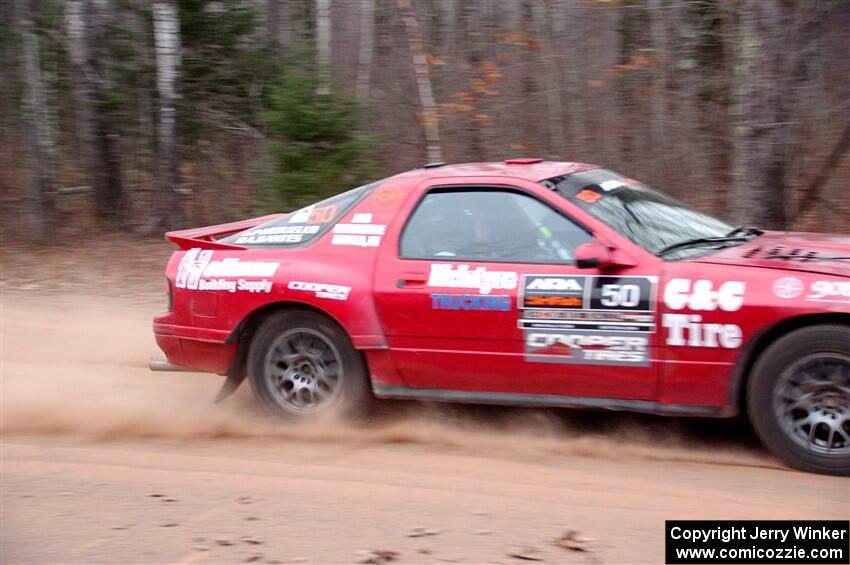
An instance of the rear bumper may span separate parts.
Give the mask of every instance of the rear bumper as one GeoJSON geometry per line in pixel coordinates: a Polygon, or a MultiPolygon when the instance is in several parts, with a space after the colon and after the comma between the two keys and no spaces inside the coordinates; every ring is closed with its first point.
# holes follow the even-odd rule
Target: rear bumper
{"type": "Polygon", "coordinates": [[[169,363],[194,370],[225,374],[235,358],[236,344],[226,342],[230,332],[218,330],[177,325],[173,323],[173,313],[168,313],[155,317],[153,324],[153,329],[156,342],[165,355],[169,363]]]}

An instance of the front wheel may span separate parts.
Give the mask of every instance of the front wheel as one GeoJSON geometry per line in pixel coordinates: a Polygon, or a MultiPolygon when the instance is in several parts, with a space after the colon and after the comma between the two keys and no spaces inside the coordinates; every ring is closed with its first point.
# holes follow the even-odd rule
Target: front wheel
{"type": "Polygon", "coordinates": [[[748,388],[748,410],[753,426],[765,445],[778,457],[791,467],[814,472],[843,475],[850,475],[850,327],[839,325],[822,325],[803,328],[787,334],[769,346],[762,354],[754,367],[748,388]]]}
{"type": "Polygon", "coordinates": [[[255,397],[268,412],[275,416],[304,419],[320,414],[336,411],[348,416],[363,410],[371,395],[365,363],[342,328],[325,316],[312,311],[299,309],[285,311],[274,315],[264,322],[255,335],[249,350],[248,364],[250,380],[255,397]]]}

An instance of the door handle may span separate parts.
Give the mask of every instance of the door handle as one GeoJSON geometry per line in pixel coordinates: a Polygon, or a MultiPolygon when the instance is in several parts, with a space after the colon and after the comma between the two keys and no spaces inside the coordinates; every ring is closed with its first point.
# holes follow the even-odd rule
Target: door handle
{"type": "Polygon", "coordinates": [[[428,276],[422,273],[403,273],[397,281],[397,288],[422,288],[426,286],[428,278],[428,276]]]}

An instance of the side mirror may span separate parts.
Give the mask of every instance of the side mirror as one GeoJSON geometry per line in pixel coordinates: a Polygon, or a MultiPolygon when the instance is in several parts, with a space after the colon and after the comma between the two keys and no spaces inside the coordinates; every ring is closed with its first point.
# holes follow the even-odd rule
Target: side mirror
{"type": "Polygon", "coordinates": [[[636,266],[636,262],[625,254],[616,248],[608,246],[597,241],[580,244],[575,251],[576,266],[580,269],[598,268],[600,269],[636,266]]]}

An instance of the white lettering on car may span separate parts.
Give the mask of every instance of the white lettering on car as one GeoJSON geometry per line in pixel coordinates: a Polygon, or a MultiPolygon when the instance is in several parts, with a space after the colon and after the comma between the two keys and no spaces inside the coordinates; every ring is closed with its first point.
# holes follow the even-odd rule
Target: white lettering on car
{"type": "MultiPolygon", "coordinates": [[[[733,312],[740,310],[743,305],[746,286],[742,281],[727,281],[720,283],[715,291],[713,281],[704,279],[693,281],[689,279],[675,278],[668,282],[664,291],[664,304],[672,310],[689,310],[709,312],[719,310],[733,312]]],[[[737,324],[725,323],[704,323],[702,315],[679,313],[665,313],[662,317],[662,326],[667,329],[667,345],[734,349],[741,346],[743,335],[741,328],[737,324]]]]}
{"type": "Polygon", "coordinates": [[[640,366],[649,366],[648,348],[650,339],[645,335],[616,335],[597,333],[573,333],[548,331],[526,332],[525,349],[526,359],[535,362],[553,362],[583,364],[640,366]]]}
{"type": "Polygon", "coordinates": [[[526,290],[569,290],[581,292],[583,289],[582,285],[576,280],[571,278],[561,277],[553,278],[535,278],[526,288],[526,290]]]}
{"type": "Polygon", "coordinates": [[[306,223],[310,218],[315,207],[315,205],[311,205],[294,212],[287,222],[291,223],[306,223]]]}
{"type": "Polygon", "coordinates": [[[518,286],[519,277],[516,272],[498,271],[488,271],[486,267],[478,267],[471,270],[469,265],[457,265],[457,269],[451,264],[438,264],[431,264],[430,274],[426,286],[433,287],[443,287],[476,289],[483,294],[488,294],[494,289],[514,289],[518,286]]]}
{"type": "Polygon", "coordinates": [[[316,297],[338,300],[347,300],[351,288],[347,286],[321,283],[298,281],[290,281],[288,285],[288,289],[313,292],[316,297]]]}
{"type": "Polygon", "coordinates": [[[178,266],[178,271],[175,281],[175,288],[185,288],[191,290],[235,292],[240,290],[252,293],[270,293],[274,282],[264,277],[272,277],[279,267],[280,262],[250,261],[243,261],[238,258],[227,258],[217,261],[213,261],[213,251],[196,248],[192,248],[185,253],[178,266]],[[246,277],[261,279],[259,280],[246,280],[246,277]]]}
{"type": "Polygon", "coordinates": [[[367,247],[378,247],[381,242],[381,236],[375,235],[362,235],[340,234],[333,234],[331,245],[333,245],[367,247]]]}
{"type": "Polygon", "coordinates": [[[675,346],[711,347],[735,348],[740,347],[742,340],[742,331],[740,327],[734,324],[701,323],[702,315],[665,313],[662,318],[662,324],[668,331],[667,344],[675,346]]]}
{"type": "Polygon", "coordinates": [[[846,302],[850,297],[850,281],[833,281],[819,280],[811,283],[810,290],[810,294],[805,295],[807,300],[829,302],[846,302]]]}
{"type": "MultiPolygon", "coordinates": [[[[338,224],[333,227],[332,245],[367,247],[378,247],[386,230],[386,225],[382,224],[360,223],[351,223],[347,224],[338,224]]],[[[367,215],[371,221],[371,214],[355,214],[355,220],[365,220],[367,215]]]]}
{"type": "MultiPolygon", "coordinates": [[[[850,301],[850,281],[840,281],[818,280],[810,283],[808,292],[804,297],[806,301],[844,303],[850,301]]],[[[773,293],[778,297],[784,299],[792,299],[802,295],[805,290],[805,284],[799,278],[787,276],[777,279],[772,286],[773,293]]]]}
{"type": "Polygon", "coordinates": [[[667,307],[674,310],[690,309],[700,311],[713,311],[719,309],[729,312],[737,311],[742,307],[746,283],[738,281],[726,281],[720,284],[717,290],[713,290],[714,283],[709,280],[701,279],[693,282],[689,279],[676,278],[669,281],[665,287],[664,296],[664,301],[667,307]]]}

